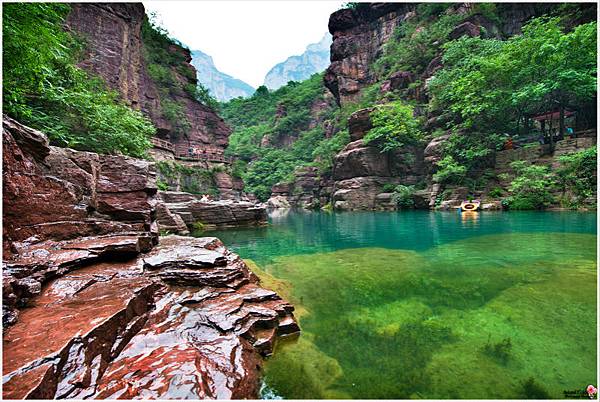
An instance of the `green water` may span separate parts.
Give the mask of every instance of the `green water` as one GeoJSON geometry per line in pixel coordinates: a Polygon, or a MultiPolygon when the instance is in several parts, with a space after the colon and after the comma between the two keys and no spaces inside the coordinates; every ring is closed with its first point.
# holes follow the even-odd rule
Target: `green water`
{"type": "Polygon", "coordinates": [[[433,399],[562,398],[564,391],[578,390],[597,382],[596,257],[596,215],[591,213],[483,213],[471,217],[453,213],[416,212],[335,214],[298,212],[273,214],[270,227],[205,233],[217,236],[255,267],[265,283],[295,303],[302,331],[301,337],[280,342],[265,368],[263,397],[304,398],[367,398],[390,399],[421,398],[433,399]]]}

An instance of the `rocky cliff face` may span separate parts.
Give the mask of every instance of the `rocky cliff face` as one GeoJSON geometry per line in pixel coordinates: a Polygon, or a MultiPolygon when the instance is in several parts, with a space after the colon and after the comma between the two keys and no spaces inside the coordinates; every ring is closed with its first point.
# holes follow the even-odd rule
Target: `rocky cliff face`
{"type": "Polygon", "coordinates": [[[313,74],[321,72],[325,70],[329,64],[329,49],[332,40],[331,35],[327,33],[323,37],[319,42],[308,45],[305,52],[297,56],[292,56],[271,68],[265,77],[264,83],[270,90],[275,90],[285,85],[290,81],[301,81],[307,79],[313,74]]]}
{"type": "Polygon", "coordinates": [[[330,65],[327,69],[324,79],[325,84],[333,94],[340,105],[357,99],[360,90],[366,86],[375,82],[376,78],[370,69],[370,65],[380,53],[383,46],[393,33],[397,26],[412,15],[416,4],[404,3],[374,3],[356,10],[352,9],[345,9],[339,10],[332,14],[329,21],[329,30],[333,38],[331,48],[330,65]]]}
{"type": "Polygon", "coordinates": [[[298,333],[299,329],[292,314],[293,308],[274,292],[261,288],[258,279],[238,256],[232,253],[216,238],[165,237],[157,247],[155,172],[151,163],[121,156],[108,156],[48,146],[45,135],[4,116],[3,133],[3,399],[115,398],[192,399],[252,399],[258,397],[261,356],[271,354],[276,336],[298,333]]]}
{"type": "Polygon", "coordinates": [[[224,102],[237,97],[249,97],[254,93],[255,89],[244,81],[235,78],[218,70],[214,64],[212,57],[199,50],[195,50],[191,52],[192,60],[191,64],[196,68],[198,81],[204,85],[217,100],[224,102]]]}
{"type": "Polygon", "coordinates": [[[137,233],[156,238],[157,230],[154,218],[155,195],[157,190],[155,184],[155,172],[150,162],[121,156],[102,155],[49,146],[47,137],[38,131],[22,125],[9,117],[3,115],[3,250],[6,258],[14,251],[13,244],[25,241],[64,240],[84,236],[124,233],[137,233]]]}
{"type": "MultiPolygon", "coordinates": [[[[210,108],[200,103],[185,91],[179,91],[169,95],[169,100],[182,106],[184,115],[190,126],[183,135],[175,135],[172,119],[168,118],[161,104],[159,85],[150,78],[147,65],[143,54],[143,43],[141,35],[142,24],[145,17],[144,6],[140,3],[73,3],[67,21],[68,28],[85,40],[85,56],[81,66],[105,79],[109,86],[119,92],[126,103],[147,115],[158,129],[158,136],[172,141],[178,153],[187,153],[190,147],[222,150],[227,146],[230,130],[221,118],[210,108]]],[[[185,61],[177,68],[172,68],[171,72],[179,83],[196,85],[196,72],[190,63],[192,59],[189,50],[172,44],[168,52],[180,53],[185,61]]]]}
{"type": "MultiPolygon", "coordinates": [[[[378,81],[370,65],[381,55],[383,46],[390,38],[396,28],[404,22],[415,17],[417,3],[369,3],[355,9],[341,9],[332,14],[329,21],[329,30],[333,38],[331,49],[331,63],[323,80],[341,105],[358,99],[361,89],[378,81]]],[[[498,6],[499,23],[494,23],[479,14],[472,18],[467,18],[450,34],[453,40],[463,35],[478,36],[483,31],[479,28],[483,26],[488,34],[496,34],[501,37],[507,37],[520,33],[522,27],[526,21],[535,16],[541,16],[557,5],[547,3],[527,4],[519,3],[502,3],[498,6]]],[[[472,8],[471,3],[456,3],[450,9],[451,13],[466,15],[472,8]]],[[[430,77],[435,69],[442,65],[436,56],[424,74],[430,77]]],[[[410,80],[415,81],[414,75],[410,80]]]]}

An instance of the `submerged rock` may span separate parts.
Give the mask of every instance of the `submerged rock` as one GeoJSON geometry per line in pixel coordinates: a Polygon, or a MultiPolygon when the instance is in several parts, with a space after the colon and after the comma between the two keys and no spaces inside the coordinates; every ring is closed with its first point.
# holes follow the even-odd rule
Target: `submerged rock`
{"type": "MultiPolygon", "coordinates": [[[[259,386],[260,355],[271,354],[275,337],[300,331],[292,314],[293,307],[273,292],[260,287],[257,278],[240,258],[226,249],[218,239],[169,236],[161,239],[161,244],[148,253],[125,261],[96,262],[53,280],[43,289],[35,285],[28,288],[35,298],[32,307],[22,311],[20,320],[5,332],[3,342],[3,397],[7,399],[100,398],[202,399],[257,398],[259,386]]],[[[88,247],[79,258],[91,258],[99,247],[88,247]]],[[[28,247],[24,255],[34,255],[39,248],[28,247]]],[[[99,249],[105,251],[118,243],[107,241],[107,246],[99,249]]],[[[123,247],[131,243],[121,238],[123,247]]],[[[73,250],[81,246],[70,244],[73,250]]]]}

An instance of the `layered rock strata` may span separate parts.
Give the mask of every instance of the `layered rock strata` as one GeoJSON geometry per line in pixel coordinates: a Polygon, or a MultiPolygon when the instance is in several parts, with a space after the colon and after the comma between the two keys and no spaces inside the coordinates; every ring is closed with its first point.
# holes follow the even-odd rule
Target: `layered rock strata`
{"type": "MultiPolygon", "coordinates": [[[[293,307],[273,292],[259,287],[257,279],[238,256],[228,251],[218,239],[169,236],[161,239],[161,244],[148,253],[122,261],[96,262],[53,280],[34,298],[32,307],[23,311],[20,320],[5,332],[3,340],[3,399],[101,398],[138,399],[205,399],[256,398],[259,390],[260,356],[271,354],[276,336],[297,333],[299,329],[292,315],[293,307]]],[[[80,257],[75,254],[61,257],[64,264],[77,264],[80,257]]]]}
{"type": "Polygon", "coordinates": [[[330,200],[332,181],[326,176],[321,176],[316,167],[300,167],[294,173],[294,180],[290,183],[277,183],[272,188],[272,194],[267,203],[268,208],[290,208],[295,207],[307,209],[317,209],[326,205],[330,200]]]}
{"type": "MultiPolygon", "coordinates": [[[[113,398],[148,399],[258,398],[261,355],[271,354],[276,336],[300,331],[292,314],[293,308],[275,293],[260,287],[258,279],[238,256],[232,253],[216,238],[164,237],[158,247],[155,176],[150,162],[119,156],[110,156],[50,147],[44,135],[5,117],[3,127],[4,238],[3,247],[3,399],[113,398]]],[[[182,224],[181,218],[173,214],[174,225],[182,224]]]]}
{"type": "Polygon", "coordinates": [[[424,158],[423,147],[417,146],[406,146],[400,149],[383,153],[373,144],[365,144],[363,138],[372,126],[370,117],[373,108],[356,111],[349,119],[349,131],[352,141],[339,153],[335,156],[332,176],[333,184],[332,202],[335,209],[342,210],[381,209],[397,209],[392,201],[391,194],[384,192],[384,187],[392,185],[414,185],[424,179],[424,158]]]}
{"type": "Polygon", "coordinates": [[[330,55],[331,64],[326,71],[324,78],[324,83],[330,90],[340,105],[357,100],[361,89],[375,82],[376,78],[370,67],[382,50],[382,46],[386,43],[400,23],[411,16],[416,4],[412,3],[373,3],[366,7],[360,7],[356,9],[342,9],[335,12],[330,16],[329,25],[329,30],[333,37],[330,55]]]}
{"type": "Polygon", "coordinates": [[[228,200],[207,201],[196,195],[184,192],[166,191],[159,191],[159,197],[162,204],[159,208],[158,223],[160,228],[171,231],[171,233],[182,233],[181,221],[189,230],[194,230],[197,223],[201,223],[204,229],[225,228],[241,226],[250,226],[267,224],[267,216],[265,207],[252,202],[228,200]]]}

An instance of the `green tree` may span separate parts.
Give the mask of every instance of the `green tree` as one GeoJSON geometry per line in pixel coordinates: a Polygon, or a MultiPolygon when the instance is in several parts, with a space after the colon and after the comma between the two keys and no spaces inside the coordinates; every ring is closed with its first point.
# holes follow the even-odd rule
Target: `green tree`
{"type": "Polygon", "coordinates": [[[531,165],[523,161],[516,161],[511,164],[512,169],[516,171],[516,176],[509,186],[510,197],[505,201],[508,205],[510,209],[541,209],[549,206],[555,200],[550,191],[555,185],[549,166],[537,165],[531,165]]]}
{"type": "Polygon", "coordinates": [[[385,105],[378,106],[370,116],[372,123],[372,127],[363,139],[364,143],[368,144],[372,142],[378,146],[382,152],[393,150],[407,145],[419,143],[423,138],[423,134],[420,127],[421,125],[418,119],[414,117],[414,111],[411,106],[400,101],[396,101],[385,105]]]}

